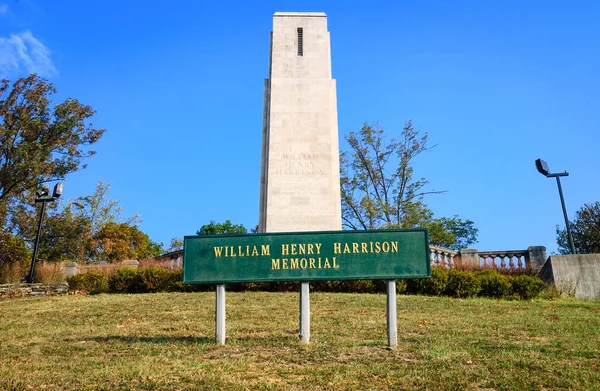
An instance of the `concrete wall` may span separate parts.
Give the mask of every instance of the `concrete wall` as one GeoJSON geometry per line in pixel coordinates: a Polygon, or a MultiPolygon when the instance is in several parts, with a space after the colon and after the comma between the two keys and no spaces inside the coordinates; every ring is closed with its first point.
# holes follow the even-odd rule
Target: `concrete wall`
{"type": "Polygon", "coordinates": [[[549,283],[554,283],[559,290],[566,294],[573,295],[578,298],[596,300],[600,299],[600,254],[579,254],[577,255],[556,255],[550,256],[544,265],[540,273],[540,277],[549,283]]]}
{"type": "Polygon", "coordinates": [[[81,265],[76,262],[63,262],[60,267],[63,272],[64,276],[67,277],[87,272],[88,271],[107,272],[111,272],[118,269],[123,268],[128,268],[137,269],[139,265],[139,261],[135,260],[124,260],[120,263],[108,264],[81,264],[81,265]]]}

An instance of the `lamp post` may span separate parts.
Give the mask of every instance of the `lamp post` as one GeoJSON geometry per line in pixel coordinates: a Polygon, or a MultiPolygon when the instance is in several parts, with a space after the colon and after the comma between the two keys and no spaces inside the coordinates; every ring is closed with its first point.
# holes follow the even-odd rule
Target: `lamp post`
{"type": "Polygon", "coordinates": [[[546,162],[541,159],[537,159],[535,162],[537,170],[542,174],[547,177],[555,177],[556,179],[560,197],[566,227],[568,240],[570,249],[572,254],[576,254],[572,234],[570,228],[570,224],[568,218],[564,199],[560,179],[561,176],[567,176],[569,175],[567,171],[563,173],[550,173],[549,168],[546,162]]]}
{"type": "Polygon", "coordinates": [[[28,282],[33,283],[34,282],[35,266],[36,259],[39,242],[40,234],[44,216],[46,203],[49,202],[53,202],[61,196],[62,192],[62,183],[60,182],[55,185],[51,198],[48,196],[49,192],[46,188],[42,188],[42,189],[35,192],[36,195],[35,202],[41,202],[42,205],[38,222],[37,232],[34,244],[32,259],[29,275],[28,282]]]}

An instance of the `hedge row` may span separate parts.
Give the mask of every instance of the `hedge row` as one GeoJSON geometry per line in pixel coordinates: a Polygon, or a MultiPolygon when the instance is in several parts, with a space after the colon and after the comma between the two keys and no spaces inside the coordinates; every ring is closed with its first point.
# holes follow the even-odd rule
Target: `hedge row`
{"type": "MultiPolygon", "coordinates": [[[[502,274],[495,270],[475,271],[449,270],[434,267],[431,279],[410,279],[397,281],[397,292],[404,294],[420,294],[436,296],[448,296],[461,298],[480,297],[527,300],[538,296],[545,288],[544,282],[537,277],[525,274],[502,274]]],[[[183,285],[181,271],[172,271],[156,266],[138,269],[119,269],[111,276],[92,271],[67,278],[71,291],[84,291],[92,294],[103,293],[134,293],[188,291],[214,291],[214,285],[183,285]]],[[[334,292],[373,293],[385,292],[386,282],[381,280],[349,280],[347,281],[316,281],[311,283],[311,291],[334,292]]],[[[300,283],[288,282],[281,283],[251,283],[227,284],[227,291],[297,291],[300,283]]]]}
{"type": "Polygon", "coordinates": [[[406,280],[406,293],[431,295],[438,296],[442,295],[461,298],[480,297],[529,300],[536,297],[545,289],[545,283],[538,277],[527,274],[502,274],[495,270],[473,271],[449,270],[434,268],[430,279],[406,280]]]}

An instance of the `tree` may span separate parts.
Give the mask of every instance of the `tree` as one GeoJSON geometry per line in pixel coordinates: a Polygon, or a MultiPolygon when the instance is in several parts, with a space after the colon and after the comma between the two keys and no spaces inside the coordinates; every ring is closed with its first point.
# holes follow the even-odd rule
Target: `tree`
{"type": "Polygon", "coordinates": [[[170,242],[169,249],[166,251],[171,252],[184,250],[183,249],[184,242],[182,238],[178,237],[173,237],[170,242]]]}
{"type": "Polygon", "coordinates": [[[238,225],[234,224],[229,220],[227,220],[223,223],[218,223],[211,220],[209,224],[204,225],[197,231],[197,235],[209,235],[232,234],[246,234],[247,230],[244,226],[240,224],[238,225]]]}
{"type": "Polygon", "coordinates": [[[42,228],[43,233],[40,237],[37,259],[49,262],[71,261],[86,262],[90,246],[91,232],[91,222],[88,217],[75,211],[68,206],[50,215],[44,220],[44,224],[42,228]]]}
{"type": "MultiPolygon", "coordinates": [[[[586,204],[577,211],[575,219],[570,222],[570,226],[573,238],[574,245],[577,253],[582,254],[600,254],[600,202],[597,201],[592,204],[586,204]]],[[[571,252],[568,243],[566,229],[560,229],[557,225],[557,242],[559,246],[559,252],[562,254],[570,254],[571,252]]]]}
{"type": "Polygon", "coordinates": [[[144,259],[159,256],[163,250],[161,245],[150,240],[147,234],[140,231],[138,227],[130,225],[126,223],[119,223],[110,222],[103,225],[93,237],[91,241],[90,258],[103,262],[112,263],[118,262],[129,259],[144,259]]]}
{"type": "Polygon", "coordinates": [[[95,154],[88,147],[98,141],[104,133],[105,129],[96,129],[86,121],[96,113],[91,107],[80,103],[75,99],[69,98],[51,108],[50,98],[56,91],[52,84],[34,74],[19,79],[10,87],[9,79],[0,81],[0,213],[0,225],[6,222],[9,204],[27,191],[33,191],[45,183],[64,179],[66,175],[85,167],[81,159],[95,154]]]}
{"type": "MultiPolygon", "coordinates": [[[[38,259],[50,262],[56,262],[68,260],[81,262],[96,261],[91,257],[96,253],[91,249],[93,236],[104,226],[109,223],[124,223],[134,227],[139,224],[139,215],[134,215],[126,218],[122,218],[122,208],[117,200],[113,199],[110,194],[110,184],[99,180],[93,194],[72,199],[65,203],[60,200],[55,203],[48,203],[38,250],[38,259]]],[[[33,239],[36,232],[39,213],[39,204],[35,205],[31,203],[18,203],[11,206],[10,220],[7,225],[10,231],[22,238],[33,239]]],[[[29,193],[25,193],[30,199],[29,193]]]]}
{"type": "Polygon", "coordinates": [[[358,133],[352,132],[345,138],[351,150],[342,152],[340,158],[340,176],[343,225],[347,228],[356,229],[404,228],[423,227],[430,229],[430,239],[432,244],[454,248],[463,248],[476,241],[477,230],[471,220],[464,221],[455,216],[451,218],[434,218],[433,213],[424,202],[424,196],[431,194],[440,194],[444,191],[427,190],[428,181],[424,178],[415,178],[413,166],[415,158],[436,146],[430,146],[427,133],[422,133],[413,127],[412,122],[408,120],[397,138],[387,139],[385,130],[377,124],[371,125],[365,123],[358,133]]]}
{"type": "Polygon", "coordinates": [[[101,180],[96,185],[96,189],[92,195],[79,197],[71,201],[66,208],[76,209],[87,218],[90,220],[91,228],[92,233],[96,233],[103,226],[110,222],[125,223],[136,227],[141,222],[139,215],[135,214],[124,219],[122,215],[123,208],[120,204],[120,200],[112,199],[110,189],[112,185],[101,180]]]}
{"type": "Polygon", "coordinates": [[[17,265],[24,267],[30,259],[31,255],[25,241],[15,236],[8,232],[0,231],[0,270],[3,266],[7,266],[11,267],[17,265]]]}
{"type": "Polygon", "coordinates": [[[408,120],[400,134],[400,139],[386,140],[384,130],[378,124],[370,125],[366,123],[358,133],[351,132],[346,138],[351,152],[343,151],[340,158],[341,176],[342,217],[344,226],[353,229],[374,229],[393,226],[408,228],[423,220],[424,212],[423,196],[427,194],[442,193],[438,191],[427,191],[423,188],[429,183],[423,178],[417,179],[413,178],[413,161],[418,155],[431,149],[428,145],[428,137],[426,133],[422,135],[412,127],[412,123],[408,120]]]}
{"type": "Polygon", "coordinates": [[[422,223],[421,226],[428,229],[430,243],[437,246],[449,248],[457,251],[461,249],[466,248],[477,241],[478,229],[474,226],[474,222],[470,220],[463,221],[456,215],[451,218],[441,217],[443,218],[432,218],[422,223]]]}

